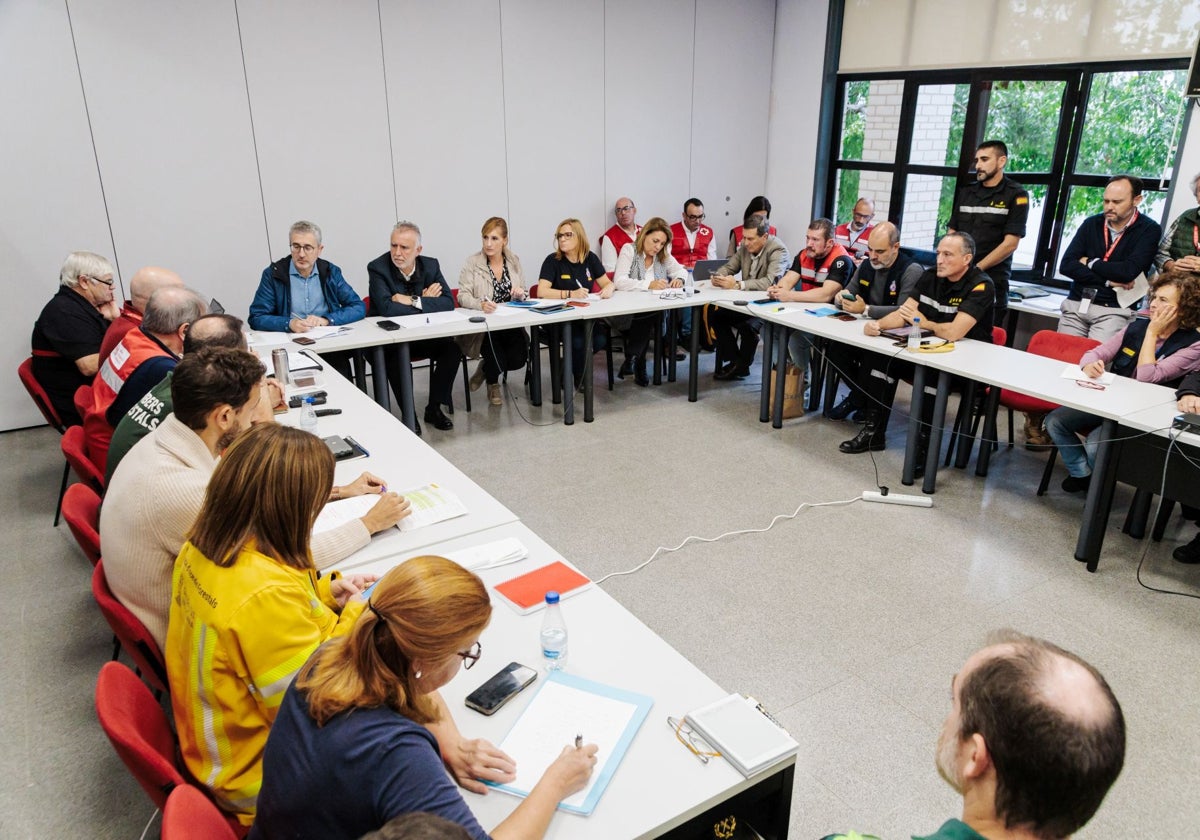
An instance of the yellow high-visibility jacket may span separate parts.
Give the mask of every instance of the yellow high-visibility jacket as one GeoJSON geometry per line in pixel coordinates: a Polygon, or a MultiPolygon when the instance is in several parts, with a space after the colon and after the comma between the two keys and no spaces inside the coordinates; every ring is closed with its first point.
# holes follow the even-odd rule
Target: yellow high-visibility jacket
{"type": "Polygon", "coordinates": [[[261,760],[268,734],[286,689],[311,654],[326,640],[349,630],[366,604],[352,601],[339,611],[329,587],[336,573],[318,579],[315,571],[291,568],[247,545],[230,567],[219,567],[187,541],[175,561],[165,657],[182,757],[193,778],[211,788],[218,801],[247,825],[252,823],[261,782],[261,760]]]}

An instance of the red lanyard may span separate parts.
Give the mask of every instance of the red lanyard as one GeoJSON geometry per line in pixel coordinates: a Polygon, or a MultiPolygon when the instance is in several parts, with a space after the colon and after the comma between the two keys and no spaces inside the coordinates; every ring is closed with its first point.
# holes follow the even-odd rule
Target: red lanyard
{"type": "Polygon", "coordinates": [[[1137,220],[1139,214],[1136,210],[1128,224],[1122,230],[1113,241],[1109,245],[1110,232],[1106,222],[1104,226],[1104,236],[1107,249],[1101,261],[1107,261],[1112,252],[1128,230],[1137,220]]]}
{"type": "Polygon", "coordinates": [[[1200,227],[1193,225],[1192,234],[1194,249],[1197,254],[1200,255],[1200,227]]]}

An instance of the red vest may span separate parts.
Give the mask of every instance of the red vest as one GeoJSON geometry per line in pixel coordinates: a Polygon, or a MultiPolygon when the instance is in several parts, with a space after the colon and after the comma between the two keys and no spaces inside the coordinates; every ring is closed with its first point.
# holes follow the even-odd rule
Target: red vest
{"type": "Polygon", "coordinates": [[[84,428],[89,458],[104,471],[106,467],[107,451],[113,431],[106,418],[106,412],[116,399],[124,383],[143,361],[154,357],[166,355],[162,347],[139,328],[130,330],[100,367],[93,381],[93,404],[84,418],[84,428]]]}
{"type": "Polygon", "coordinates": [[[679,221],[671,226],[672,237],[671,248],[672,255],[685,269],[692,269],[698,261],[706,259],[709,247],[714,235],[711,229],[703,225],[697,229],[694,247],[689,247],[686,232],[683,222],[679,221]]]}
{"type": "Polygon", "coordinates": [[[100,347],[98,363],[102,364],[128,332],[141,324],[143,317],[142,313],[133,308],[132,304],[127,301],[123,307],[120,316],[111,323],[106,332],[100,347]]]}
{"type": "MultiPolygon", "coordinates": [[[[615,224],[602,235],[602,239],[607,237],[612,244],[616,253],[619,257],[620,252],[625,245],[633,243],[634,239],[629,236],[619,225],[615,224]]],[[[606,272],[610,280],[613,276],[613,272],[606,272]]],[[[636,225],[636,231],[641,231],[641,225],[636,225]]]]}
{"type": "Polygon", "coordinates": [[[873,229],[873,225],[868,225],[855,236],[850,229],[849,222],[836,227],[834,239],[836,243],[846,250],[856,261],[864,257],[868,249],[867,241],[870,233],[873,229]]]}
{"type": "Polygon", "coordinates": [[[801,251],[799,258],[802,290],[806,290],[819,288],[824,283],[828,273],[830,264],[839,257],[849,256],[846,250],[839,244],[834,243],[829,252],[821,261],[818,266],[808,255],[807,249],[801,251]]]}
{"type": "MultiPolygon", "coordinates": [[[[744,235],[744,226],[739,226],[732,229],[732,233],[734,237],[735,250],[740,245],[744,235]]],[[[771,225],[769,228],[769,235],[774,236],[778,234],[775,226],[771,225]]]]}

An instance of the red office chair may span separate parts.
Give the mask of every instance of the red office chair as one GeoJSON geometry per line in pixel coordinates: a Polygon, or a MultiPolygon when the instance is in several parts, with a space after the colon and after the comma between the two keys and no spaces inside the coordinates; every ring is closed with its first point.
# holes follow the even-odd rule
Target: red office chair
{"type": "Polygon", "coordinates": [[[97,468],[87,451],[84,429],[80,426],[72,426],[67,428],[61,440],[61,447],[64,455],[69,465],[80,479],[99,495],[103,494],[105,487],[105,477],[103,471],[97,468]]]}
{"type": "Polygon", "coordinates": [[[164,659],[157,643],[137,617],[115,597],[107,582],[102,558],[95,565],[92,580],[92,593],[115,636],[113,660],[117,659],[122,648],[128,653],[141,677],[159,693],[167,691],[168,683],[164,659]]]}
{"type": "Polygon", "coordinates": [[[227,816],[199,789],[189,784],[179,784],[170,792],[163,810],[161,833],[162,840],[235,840],[242,835],[234,831],[227,816]]]}
{"type": "MultiPolygon", "coordinates": [[[[51,402],[48,395],[42,386],[35,378],[32,371],[32,358],[27,358],[18,366],[18,377],[44,418],[49,425],[61,434],[65,433],[66,427],[51,402]]],[[[56,507],[54,522],[55,528],[59,524],[62,501],[67,487],[70,473],[70,463],[65,461],[56,507]]]]}
{"type": "Polygon", "coordinates": [[[77,483],[71,486],[64,495],[62,513],[72,533],[80,547],[94,567],[99,561],[101,556],[98,528],[99,524],[100,497],[87,484],[77,483]]]}
{"type": "MultiPolygon", "coordinates": [[[[1095,339],[1060,333],[1052,330],[1042,330],[1032,336],[1025,352],[1070,363],[1078,363],[1085,353],[1101,343],[1095,339]]],[[[1008,445],[1011,449],[1014,444],[1014,412],[1046,413],[1060,406],[1018,392],[1001,389],[997,406],[988,420],[994,440],[999,405],[1008,409],[1008,445]]],[[[1052,448],[1037,492],[1039,496],[1044,495],[1049,484],[1057,454],[1057,449],[1052,448]]]]}

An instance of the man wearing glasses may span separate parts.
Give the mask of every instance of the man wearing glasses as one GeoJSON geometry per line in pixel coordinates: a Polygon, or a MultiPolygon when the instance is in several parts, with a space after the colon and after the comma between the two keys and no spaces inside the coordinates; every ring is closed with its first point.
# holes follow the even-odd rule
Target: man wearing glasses
{"type": "Polygon", "coordinates": [[[600,258],[609,279],[612,279],[620,250],[627,244],[633,243],[641,227],[636,222],[636,207],[633,201],[627,197],[621,197],[616,202],[613,209],[617,221],[600,238],[600,258]]]}
{"type": "MultiPolygon", "coordinates": [[[[685,202],[682,221],[671,225],[672,240],[671,244],[672,256],[685,268],[692,272],[696,263],[701,260],[717,260],[714,231],[703,223],[705,219],[704,207],[700,199],[693,197],[685,202]]],[[[690,342],[692,327],[692,315],[691,308],[684,308],[680,315],[679,343],[685,346],[690,342]]]]}
{"type": "Polygon", "coordinates": [[[60,285],[56,294],[45,306],[34,326],[31,339],[33,375],[45,390],[57,414],[66,425],[79,425],[83,421],[74,407],[73,394],[81,385],[90,384],[99,366],[99,351],[109,325],[120,313],[113,296],[113,267],[105,257],[86,251],[70,253],[60,269],[60,285]]]}
{"type": "Polygon", "coordinates": [[[852,221],[838,225],[835,231],[834,241],[849,253],[856,265],[861,263],[868,250],[868,239],[873,228],[870,223],[874,217],[874,205],[872,200],[864,197],[860,197],[853,208],[852,221]]]}
{"type": "MultiPolygon", "coordinates": [[[[304,333],[316,327],[351,323],[365,318],[365,304],[344,279],[340,267],[320,258],[323,249],[321,229],[310,221],[298,221],[291,226],[289,233],[290,255],[271,264],[263,271],[258,289],[249,309],[249,325],[254,330],[279,332],[304,333]]],[[[351,374],[349,351],[321,354],[334,369],[348,378],[351,374]]]]}

